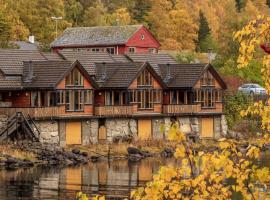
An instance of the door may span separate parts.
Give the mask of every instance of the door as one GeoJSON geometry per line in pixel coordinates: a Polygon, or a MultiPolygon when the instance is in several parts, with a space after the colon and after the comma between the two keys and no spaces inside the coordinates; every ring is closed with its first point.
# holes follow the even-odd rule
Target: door
{"type": "Polygon", "coordinates": [[[99,142],[106,142],[107,137],[106,128],[105,126],[100,126],[98,133],[98,136],[99,142]]]}
{"type": "Polygon", "coordinates": [[[152,133],[152,123],[151,119],[139,119],[138,122],[138,136],[139,140],[147,140],[151,139],[152,133]]]}
{"type": "Polygon", "coordinates": [[[66,144],[68,145],[77,144],[81,144],[81,122],[67,122],[66,125],[66,144]]]}
{"type": "Polygon", "coordinates": [[[214,136],[214,119],[212,118],[201,118],[201,137],[204,138],[213,138],[214,136]]]}

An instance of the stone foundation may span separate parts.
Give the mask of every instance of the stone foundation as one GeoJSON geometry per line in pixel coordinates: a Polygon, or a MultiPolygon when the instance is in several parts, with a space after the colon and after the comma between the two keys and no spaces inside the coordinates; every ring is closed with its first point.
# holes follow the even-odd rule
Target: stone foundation
{"type": "Polygon", "coordinates": [[[0,130],[3,130],[5,127],[6,129],[8,118],[6,115],[0,115],[0,130]]]}
{"type": "Polygon", "coordinates": [[[40,142],[45,143],[59,144],[59,137],[58,128],[59,130],[58,122],[53,120],[49,121],[35,121],[35,123],[40,132],[40,142]]]}
{"type": "Polygon", "coordinates": [[[123,136],[129,136],[136,137],[137,135],[137,123],[135,119],[123,118],[115,118],[111,119],[106,119],[105,124],[106,129],[107,133],[107,140],[108,142],[112,142],[114,137],[123,136]]]}

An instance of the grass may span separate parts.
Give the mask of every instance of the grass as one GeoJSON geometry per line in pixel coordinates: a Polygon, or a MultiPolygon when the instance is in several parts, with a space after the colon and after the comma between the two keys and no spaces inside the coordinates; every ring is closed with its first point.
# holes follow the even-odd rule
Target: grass
{"type": "Polygon", "coordinates": [[[36,156],[36,154],[29,152],[24,151],[16,149],[13,149],[12,146],[8,145],[0,145],[0,154],[4,155],[8,155],[16,158],[29,160],[33,162],[37,161],[36,156]]]}

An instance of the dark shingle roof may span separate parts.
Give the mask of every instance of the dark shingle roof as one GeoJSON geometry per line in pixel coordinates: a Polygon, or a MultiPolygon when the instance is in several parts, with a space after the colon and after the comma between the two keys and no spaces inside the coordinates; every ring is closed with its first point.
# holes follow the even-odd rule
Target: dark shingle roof
{"type": "Polygon", "coordinates": [[[55,41],[51,43],[51,47],[75,47],[84,46],[107,45],[125,44],[132,35],[142,27],[144,26],[140,25],[127,25],[125,26],[108,26],[86,27],[78,27],[68,28],[64,31],[62,35],[58,37],[55,41]]]}
{"type": "Polygon", "coordinates": [[[151,65],[155,70],[159,75],[160,73],[159,64],[177,64],[177,62],[168,54],[153,54],[147,53],[149,54],[143,54],[140,53],[136,54],[129,54],[127,55],[132,61],[137,62],[149,62],[151,65]]]}
{"type": "Polygon", "coordinates": [[[57,60],[55,61],[59,60],[58,61],[64,60],[59,54],[52,52],[44,52],[42,53],[44,57],[46,57],[47,60],[57,60]]]}
{"type": "Polygon", "coordinates": [[[32,66],[34,78],[31,82],[27,82],[27,78],[29,71],[29,67],[31,63],[28,61],[29,62],[24,62],[23,77],[23,86],[27,88],[54,88],[56,83],[57,83],[62,76],[70,67],[72,63],[73,62],[67,61],[32,61],[32,66]]]}
{"type": "Polygon", "coordinates": [[[95,89],[97,86],[96,84],[87,72],[83,67],[78,61],[73,62],[69,61],[61,60],[63,61],[50,61],[46,60],[48,61],[32,61],[24,62],[23,75],[23,86],[26,88],[35,88],[39,89],[44,88],[55,88],[58,83],[76,66],[84,76],[91,84],[95,89]],[[29,79],[28,77],[29,73],[29,69],[33,70],[33,78],[29,83],[29,79]]]}
{"type": "Polygon", "coordinates": [[[111,55],[113,59],[117,62],[132,62],[126,55],[120,54],[118,55],[115,54],[111,55]]]}
{"type": "Polygon", "coordinates": [[[95,73],[94,64],[95,63],[100,63],[104,62],[111,63],[116,61],[107,53],[95,53],[88,51],[77,51],[67,50],[58,51],[60,52],[58,53],[66,60],[73,61],[78,60],[83,66],[90,75],[92,75],[95,73]]]}
{"type": "Polygon", "coordinates": [[[96,80],[101,88],[124,88],[128,87],[131,82],[134,78],[142,65],[142,63],[133,63],[129,62],[131,63],[107,63],[105,64],[106,68],[106,75],[107,79],[104,81],[100,81],[104,71],[104,64],[98,63],[96,63],[96,80]]]}
{"type": "Polygon", "coordinates": [[[19,50],[4,49],[0,49],[0,60],[1,60],[0,64],[0,68],[3,72],[5,74],[13,74],[22,75],[23,71],[23,61],[38,60],[46,60],[46,59],[39,51],[19,50]]]}
{"type": "Polygon", "coordinates": [[[21,76],[8,76],[4,75],[1,71],[0,73],[0,89],[3,90],[22,89],[21,88],[21,76]]]}
{"type": "MultiPolygon", "coordinates": [[[[173,65],[169,65],[170,69],[171,78],[167,84],[167,87],[178,88],[192,88],[196,82],[200,77],[208,65],[202,64],[171,64],[173,65]]],[[[167,76],[167,73],[168,65],[159,65],[162,79],[165,80],[167,76]]]]}
{"type": "Polygon", "coordinates": [[[143,69],[147,68],[157,81],[163,86],[165,86],[162,81],[160,77],[155,71],[150,64],[146,62],[146,63],[133,62],[125,63],[122,62],[118,63],[105,63],[106,71],[106,79],[102,81],[102,76],[104,73],[104,64],[100,63],[96,64],[96,81],[99,85],[100,88],[128,88],[129,86],[132,82],[140,73],[143,69]]]}

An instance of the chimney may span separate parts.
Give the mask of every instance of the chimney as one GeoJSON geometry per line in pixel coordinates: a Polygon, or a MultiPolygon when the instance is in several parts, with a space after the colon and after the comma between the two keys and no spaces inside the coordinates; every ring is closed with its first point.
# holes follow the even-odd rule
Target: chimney
{"type": "Polygon", "coordinates": [[[106,64],[104,61],[102,64],[102,70],[101,81],[105,81],[107,78],[107,69],[106,64]]]}
{"type": "Polygon", "coordinates": [[[25,83],[26,82],[32,82],[32,81],[34,78],[33,68],[33,64],[31,60],[30,60],[28,64],[28,74],[27,75],[25,83]]]}
{"type": "Polygon", "coordinates": [[[32,34],[30,37],[29,35],[29,43],[34,44],[35,42],[35,38],[32,34]]]}
{"type": "Polygon", "coordinates": [[[172,77],[171,74],[171,68],[170,63],[167,63],[166,67],[167,69],[166,76],[164,80],[164,82],[168,83],[172,77]]]}

